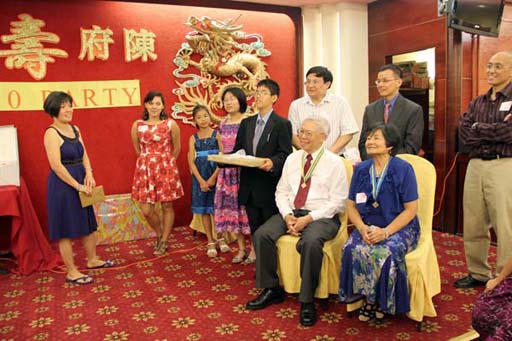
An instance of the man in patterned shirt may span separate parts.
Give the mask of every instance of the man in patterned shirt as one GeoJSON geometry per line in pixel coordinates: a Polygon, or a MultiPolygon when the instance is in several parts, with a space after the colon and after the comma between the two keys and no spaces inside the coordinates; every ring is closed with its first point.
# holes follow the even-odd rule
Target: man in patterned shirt
{"type": "Polygon", "coordinates": [[[461,117],[459,131],[461,142],[469,152],[470,160],[467,169],[463,193],[464,245],[469,275],[456,281],[454,285],[458,288],[470,288],[484,285],[492,277],[491,268],[487,261],[488,251],[490,243],[489,227],[493,228],[497,237],[497,259],[496,274],[501,271],[507,259],[512,253],[511,243],[512,237],[512,201],[510,197],[512,190],[512,181],[506,176],[512,172],[512,51],[495,53],[486,65],[487,78],[491,87],[487,93],[476,98],[470,103],[468,111],[461,117]]]}

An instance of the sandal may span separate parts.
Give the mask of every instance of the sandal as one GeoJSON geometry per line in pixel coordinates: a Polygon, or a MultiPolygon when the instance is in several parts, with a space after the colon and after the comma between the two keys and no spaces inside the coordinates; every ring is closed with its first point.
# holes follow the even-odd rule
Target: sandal
{"type": "Polygon", "coordinates": [[[225,238],[221,238],[217,240],[218,245],[219,243],[219,248],[222,253],[225,253],[233,251],[231,249],[226,243],[224,239],[225,238]]]}
{"type": "Polygon", "coordinates": [[[90,284],[94,282],[94,279],[89,275],[83,275],[83,276],[73,279],[67,278],[67,276],[65,280],[67,284],[68,283],[80,285],[85,285],[90,284]]]}
{"type": "Polygon", "coordinates": [[[254,264],[256,262],[256,258],[253,258],[249,256],[248,255],[246,259],[245,257],[245,259],[242,263],[243,265],[247,265],[254,264]]]}
{"type": "Polygon", "coordinates": [[[232,259],[232,263],[235,264],[241,263],[247,258],[248,254],[247,250],[244,249],[244,250],[238,252],[238,254],[232,259]]]}
{"type": "Polygon", "coordinates": [[[87,267],[87,269],[92,270],[94,269],[109,268],[113,267],[115,264],[113,260],[108,259],[104,261],[103,262],[103,263],[99,265],[90,267],[87,267]]]}
{"type": "Polygon", "coordinates": [[[157,236],[156,242],[154,247],[154,251],[158,250],[161,244],[162,240],[161,241],[161,236],[157,236]]]}
{"type": "Polygon", "coordinates": [[[375,317],[377,320],[381,320],[384,319],[385,315],[383,311],[382,311],[378,305],[377,305],[374,312],[375,312],[375,317]]]}
{"type": "Polygon", "coordinates": [[[167,250],[167,241],[161,240],[160,239],[160,243],[157,246],[157,247],[153,253],[153,255],[157,256],[161,256],[165,254],[167,250]]]}
{"type": "Polygon", "coordinates": [[[360,321],[365,322],[369,321],[371,319],[375,316],[375,308],[372,304],[368,303],[367,303],[361,307],[359,311],[358,318],[360,321]]]}
{"type": "Polygon", "coordinates": [[[208,247],[207,254],[208,257],[213,258],[217,256],[216,243],[217,242],[212,242],[207,244],[208,247]]]}

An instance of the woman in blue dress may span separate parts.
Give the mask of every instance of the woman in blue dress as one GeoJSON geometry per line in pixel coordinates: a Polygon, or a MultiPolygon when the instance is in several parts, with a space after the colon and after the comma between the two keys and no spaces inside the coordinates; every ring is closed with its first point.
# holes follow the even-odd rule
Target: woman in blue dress
{"type": "Polygon", "coordinates": [[[82,208],[79,196],[79,192],[90,194],[95,184],[90,161],[87,153],[78,127],[71,124],[73,113],[71,96],[64,92],[54,91],[49,94],[44,103],[44,111],[53,118],[53,123],[49,126],[44,135],[44,144],[51,170],[48,179],[48,210],[49,232],[50,240],[58,240],[59,251],[66,267],[66,282],[77,284],[91,284],[94,278],[81,272],[74,263],[72,244],[72,239],[81,237],[87,256],[87,268],[91,269],[114,266],[111,260],[102,261],[96,254],[96,237],[97,223],[92,206],[82,208]]]}
{"type": "Polygon", "coordinates": [[[418,205],[418,195],[416,179],[412,165],[394,156],[394,147],[400,145],[400,136],[397,128],[392,125],[380,125],[373,129],[368,136],[365,146],[370,158],[357,166],[352,177],[347,207],[349,218],[356,227],[343,249],[339,294],[341,302],[350,303],[363,299],[365,303],[359,312],[359,320],[367,321],[372,318],[383,319],[384,313],[393,314],[404,313],[410,311],[405,255],[416,247],[419,236],[419,222],[416,216],[418,205]]]}

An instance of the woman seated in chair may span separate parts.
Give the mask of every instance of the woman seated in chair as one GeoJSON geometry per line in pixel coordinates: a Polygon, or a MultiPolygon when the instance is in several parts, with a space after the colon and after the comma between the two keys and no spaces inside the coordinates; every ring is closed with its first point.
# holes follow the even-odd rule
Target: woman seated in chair
{"type": "Polygon", "coordinates": [[[479,334],[481,340],[512,340],[512,256],[510,256],[499,275],[495,278],[488,281],[484,291],[477,299],[474,305],[472,320],[472,326],[479,334]]]}
{"type": "Polygon", "coordinates": [[[418,191],[414,171],[411,165],[405,161],[394,157],[396,148],[400,143],[400,134],[394,125],[381,125],[374,128],[367,137],[365,147],[370,159],[364,161],[356,167],[352,178],[347,206],[348,217],[356,227],[344,247],[343,253],[339,293],[341,302],[352,303],[364,298],[365,302],[359,312],[359,320],[367,321],[372,318],[383,319],[384,313],[395,314],[408,312],[410,308],[405,255],[416,247],[419,237],[419,222],[416,216],[418,205],[418,191]]]}

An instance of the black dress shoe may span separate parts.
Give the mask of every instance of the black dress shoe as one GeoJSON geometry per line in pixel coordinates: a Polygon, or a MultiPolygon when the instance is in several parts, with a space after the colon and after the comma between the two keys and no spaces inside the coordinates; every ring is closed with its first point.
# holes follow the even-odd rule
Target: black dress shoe
{"type": "Polygon", "coordinates": [[[300,324],[304,326],[313,326],[316,322],[317,318],[316,317],[316,312],[315,308],[314,303],[302,303],[300,315],[300,324]]]}
{"type": "Polygon", "coordinates": [[[265,288],[257,298],[248,302],[246,305],[246,310],[257,310],[262,309],[272,304],[276,304],[281,303],[285,300],[285,294],[282,288],[278,287],[274,288],[265,288]]]}
{"type": "Polygon", "coordinates": [[[464,289],[477,287],[480,286],[485,286],[487,282],[488,281],[481,281],[474,278],[470,275],[467,276],[454,282],[454,286],[457,288],[464,288],[464,289]]]}

